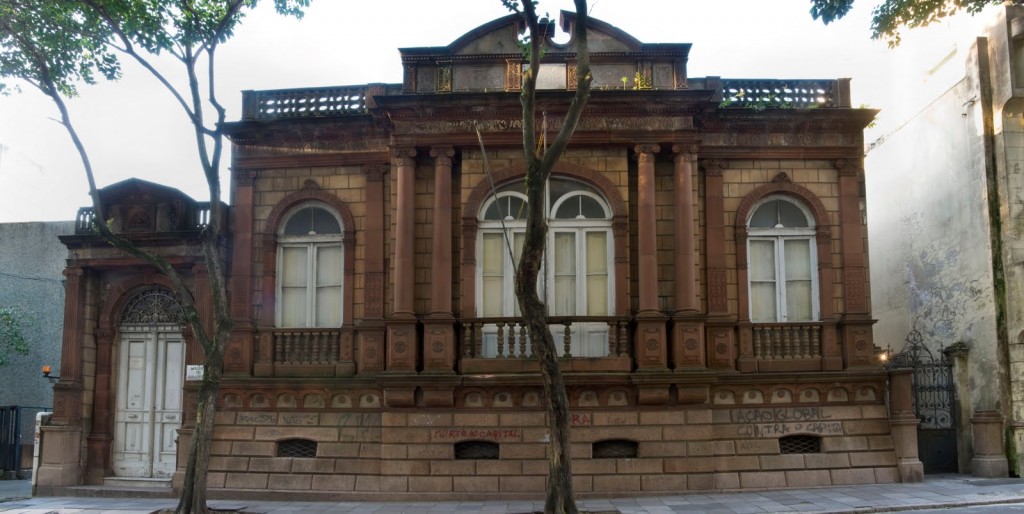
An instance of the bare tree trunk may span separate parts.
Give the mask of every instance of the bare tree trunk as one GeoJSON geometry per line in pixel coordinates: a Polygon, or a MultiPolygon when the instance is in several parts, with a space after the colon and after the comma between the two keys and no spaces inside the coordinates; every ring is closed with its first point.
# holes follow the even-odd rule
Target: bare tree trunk
{"type": "Polygon", "coordinates": [[[536,80],[542,56],[542,45],[548,36],[542,32],[533,0],[521,0],[521,12],[529,31],[529,68],[525,71],[521,102],[523,109],[523,147],[527,170],[526,175],[528,207],[523,249],[516,276],[515,289],[521,312],[540,365],[546,400],[550,438],[549,473],[545,506],[545,513],[577,514],[572,485],[571,439],[569,403],[553,337],[547,323],[546,307],[537,293],[537,280],[543,259],[547,230],[544,195],[546,182],[554,165],[567,146],[589,96],[591,78],[587,40],[587,0],[575,0],[577,16],[572,39],[577,47],[577,90],[567,111],[563,125],[548,149],[538,147],[536,133],[536,80]]]}

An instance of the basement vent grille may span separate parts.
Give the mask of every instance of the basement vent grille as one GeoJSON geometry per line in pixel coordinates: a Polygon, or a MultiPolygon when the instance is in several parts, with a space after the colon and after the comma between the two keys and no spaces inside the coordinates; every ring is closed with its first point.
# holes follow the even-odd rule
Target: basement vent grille
{"type": "Polygon", "coordinates": [[[454,455],[456,460],[499,460],[499,444],[494,442],[474,440],[475,441],[465,441],[454,444],[454,455]]]}
{"type": "Polygon", "coordinates": [[[634,441],[623,439],[614,439],[610,440],[606,440],[593,443],[592,448],[592,458],[596,459],[603,458],[637,458],[638,454],[638,443],[634,441]]]}
{"type": "Polygon", "coordinates": [[[821,437],[805,435],[796,435],[779,438],[780,454],[800,454],[821,453],[821,437]]]}
{"type": "Polygon", "coordinates": [[[317,455],[317,442],[312,440],[295,438],[297,439],[280,440],[277,445],[277,451],[276,455],[279,457],[309,458],[315,458],[317,455]]]}

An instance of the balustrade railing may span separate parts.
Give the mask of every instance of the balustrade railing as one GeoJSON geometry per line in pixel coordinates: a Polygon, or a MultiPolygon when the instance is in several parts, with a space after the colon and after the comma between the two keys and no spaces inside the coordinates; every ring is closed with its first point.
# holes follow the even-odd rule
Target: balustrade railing
{"type": "Polygon", "coordinates": [[[779,108],[842,107],[849,107],[848,102],[844,101],[843,88],[838,80],[801,80],[721,79],[722,105],[728,107],[779,108]]]}
{"type": "MultiPolygon", "coordinates": [[[[75,224],[75,234],[90,234],[94,232],[93,225],[95,218],[95,212],[93,207],[89,206],[79,208],[76,215],[75,224]]],[[[188,228],[196,230],[202,230],[209,224],[211,215],[211,206],[210,202],[196,202],[193,206],[193,211],[190,218],[195,222],[188,228]]]]}
{"type": "Polygon", "coordinates": [[[784,359],[821,358],[821,324],[758,324],[753,326],[753,342],[754,356],[759,359],[784,359]]]}
{"type": "Polygon", "coordinates": [[[349,86],[259,91],[243,91],[243,119],[271,119],[324,117],[357,114],[364,114],[368,111],[366,105],[368,85],[349,86]]]}
{"type": "MultiPolygon", "coordinates": [[[[548,317],[548,325],[555,339],[556,347],[560,357],[599,357],[629,355],[629,317],[548,317]]],[[[461,320],[461,355],[465,358],[532,358],[535,354],[535,344],[530,339],[521,318],[472,318],[461,320]]]]}
{"type": "Polygon", "coordinates": [[[275,364],[293,364],[297,365],[320,364],[336,364],[340,362],[352,360],[352,347],[343,337],[340,329],[277,329],[273,332],[273,352],[272,359],[275,364]]]}

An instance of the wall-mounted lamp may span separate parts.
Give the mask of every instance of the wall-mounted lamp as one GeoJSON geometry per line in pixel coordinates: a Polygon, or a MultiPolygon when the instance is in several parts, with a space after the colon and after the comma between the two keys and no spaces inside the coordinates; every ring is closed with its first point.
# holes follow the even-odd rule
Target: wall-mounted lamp
{"type": "Polygon", "coordinates": [[[52,369],[50,365],[42,365],[42,375],[52,383],[56,383],[60,378],[59,376],[55,375],[51,375],[52,369]]]}

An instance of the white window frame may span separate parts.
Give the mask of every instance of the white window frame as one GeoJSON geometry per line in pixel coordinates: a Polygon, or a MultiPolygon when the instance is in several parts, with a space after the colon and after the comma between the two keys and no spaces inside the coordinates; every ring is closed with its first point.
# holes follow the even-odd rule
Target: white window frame
{"type": "Polygon", "coordinates": [[[747,285],[748,313],[753,323],[787,323],[816,322],[820,320],[820,294],[818,272],[816,233],[814,218],[808,208],[801,202],[783,195],[771,195],[761,200],[751,209],[747,223],[748,228],[747,247],[747,268],[748,272],[747,285]],[[787,277],[785,263],[785,241],[803,240],[808,242],[811,289],[811,320],[790,320],[787,311],[787,277]],[[753,283],[749,270],[753,269],[751,241],[772,241],[774,245],[776,320],[754,319],[753,292],[753,283]],[[781,200],[796,206],[805,216],[808,226],[797,228],[750,228],[750,222],[756,212],[765,204],[775,200],[781,200]]]}
{"type": "Polygon", "coordinates": [[[344,322],[345,266],[344,232],[345,228],[340,215],[328,205],[318,202],[309,202],[296,206],[281,221],[277,238],[275,293],[275,328],[333,328],[342,326],[344,322]],[[283,312],[284,302],[282,278],[284,274],[284,248],[305,248],[307,261],[306,272],[306,318],[303,326],[283,326],[283,312]],[[339,268],[337,272],[340,279],[338,305],[339,303],[338,325],[319,325],[316,317],[318,312],[316,294],[318,286],[316,282],[317,270],[317,253],[319,249],[330,247],[340,249],[339,268]],[[339,228],[338,234],[296,236],[283,234],[284,229],[295,214],[311,207],[321,209],[332,215],[337,221],[339,228]]]}
{"type": "MultiPolygon", "coordinates": [[[[566,193],[552,204],[550,200],[550,181],[545,186],[545,213],[549,227],[542,266],[538,278],[538,289],[550,311],[555,292],[553,253],[555,234],[560,233],[574,233],[576,248],[576,296],[575,300],[576,312],[564,316],[587,316],[587,297],[586,238],[588,233],[600,232],[606,234],[607,289],[606,294],[606,316],[614,316],[615,260],[611,210],[606,200],[588,189],[592,187],[580,182],[580,189],[566,193]],[[552,217],[565,202],[581,196],[594,198],[603,209],[604,219],[556,219],[552,217]]],[[[514,234],[525,234],[525,221],[506,216],[503,229],[501,221],[482,219],[494,202],[509,196],[514,196],[526,201],[527,197],[522,193],[511,191],[503,191],[483,203],[478,214],[478,234],[476,244],[478,259],[476,269],[476,315],[484,318],[483,249],[484,234],[507,234],[510,242],[514,240],[514,234]]],[[[573,356],[593,356],[584,347],[587,340],[591,340],[590,346],[607,355],[608,323],[573,323],[573,356]],[[598,341],[593,336],[601,336],[604,340],[598,341]]],[[[514,276],[515,264],[508,252],[507,243],[503,240],[502,251],[504,270],[502,317],[519,317],[519,312],[514,290],[514,276]]],[[[557,325],[553,330],[557,346],[561,351],[562,325],[557,325]]],[[[489,348],[485,342],[485,356],[489,348]]],[[[489,335],[485,326],[485,338],[489,335]]]]}

